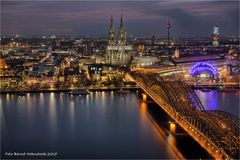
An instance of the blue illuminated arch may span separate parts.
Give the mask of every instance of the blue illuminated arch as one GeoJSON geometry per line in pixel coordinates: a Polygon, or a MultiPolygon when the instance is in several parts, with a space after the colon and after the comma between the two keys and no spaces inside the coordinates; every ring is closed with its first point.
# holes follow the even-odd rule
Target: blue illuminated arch
{"type": "Polygon", "coordinates": [[[215,77],[217,74],[217,68],[211,64],[206,62],[199,62],[197,63],[193,66],[191,67],[190,71],[190,75],[194,75],[202,71],[207,70],[209,70],[215,77]]]}

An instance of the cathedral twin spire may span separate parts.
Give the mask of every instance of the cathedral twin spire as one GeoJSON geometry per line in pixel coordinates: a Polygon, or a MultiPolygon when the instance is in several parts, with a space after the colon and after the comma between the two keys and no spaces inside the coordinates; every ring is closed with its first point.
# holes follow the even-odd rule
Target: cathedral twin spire
{"type": "Polygon", "coordinates": [[[114,29],[113,18],[111,14],[110,30],[109,28],[108,39],[108,44],[110,45],[114,45],[115,37],[115,30],[114,29]]]}
{"type": "Polygon", "coordinates": [[[121,45],[125,45],[126,43],[126,33],[124,27],[122,16],[121,15],[120,26],[118,36],[118,38],[116,42],[115,33],[113,21],[113,17],[111,15],[110,29],[109,27],[108,43],[110,45],[114,45],[118,44],[121,45]]]}

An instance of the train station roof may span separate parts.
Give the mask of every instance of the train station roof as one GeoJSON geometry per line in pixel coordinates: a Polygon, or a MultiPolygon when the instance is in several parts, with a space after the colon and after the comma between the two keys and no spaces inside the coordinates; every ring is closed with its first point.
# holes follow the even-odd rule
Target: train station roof
{"type": "Polygon", "coordinates": [[[175,64],[184,63],[190,63],[200,61],[206,61],[219,60],[224,59],[224,58],[218,55],[209,55],[205,56],[201,56],[187,57],[173,58],[169,59],[175,64]]]}

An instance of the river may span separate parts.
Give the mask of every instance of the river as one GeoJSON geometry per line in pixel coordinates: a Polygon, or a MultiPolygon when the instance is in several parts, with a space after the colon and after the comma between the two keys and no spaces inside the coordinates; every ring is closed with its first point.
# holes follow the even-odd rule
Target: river
{"type": "MultiPolygon", "coordinates": [[[[18,158],[59,158],[63,159],[96,158],[112,159],[116,158],[147,159],[174,159],[178,158],[173,150],[167,143],[153,124],[146,112],[146,106],[143,106],[135,92],[124,95],[120,95],[112,91],[105,91],[101,92],[92,92],[86,96],[71,96],[66,93],[29,93],[25,96],[19,96],[15,94],[5,94],[1,95],[1,152],[2,158],[7,158],[11,159],[18,158]],[[50,153],[49,155],[27,155],[25,153],[50,153]],[[11,155],[13,152],[25,154],[25,155],[11,155]]],[[[235,93],[205,92],[195,91],[207,109],[221,109],[238,116],[239,93],[235,93]]]]}

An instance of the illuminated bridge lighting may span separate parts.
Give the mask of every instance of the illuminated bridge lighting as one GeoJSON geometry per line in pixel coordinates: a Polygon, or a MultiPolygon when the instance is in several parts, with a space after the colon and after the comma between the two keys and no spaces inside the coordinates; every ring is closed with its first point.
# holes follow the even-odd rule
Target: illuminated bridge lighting
{"type": "MultiPolygon", "coordinates": [[[[240,142],[239,133],[239,118],[229,113],[222,111],[218,110],[210,111],[205,110],[203,105],[199,99],[194,91],[184,82],[180,80],[170,81],[159,76],[153,73],[146,73],[139,70],[137,71],[132,71],[129,75],[134,79],[137,84],[144,92],[148,96],[153,100],[171,117],[173,121],[177,124],[185,131],[202,147],[215,159],[239,159],[239,146],[240,142]]],[[[211,71],[214,75],[218,73],[215,67],[208,63],[198,63],[192,67],[191,72],[193,75],[197,70],[197,68],[205,68],[211,71]]],[[[174,132],[175,126],[170,124],[170,131],[174,132]]]]}
{"type": "Polygon", "coordinates": [[[217,74],[217,68],[211,64],[206,62],[200,62],[196,64],[190,69],[190,75],[196,75],[196,74],[205,70],[209,70],[214,76],[217,74]]]}

